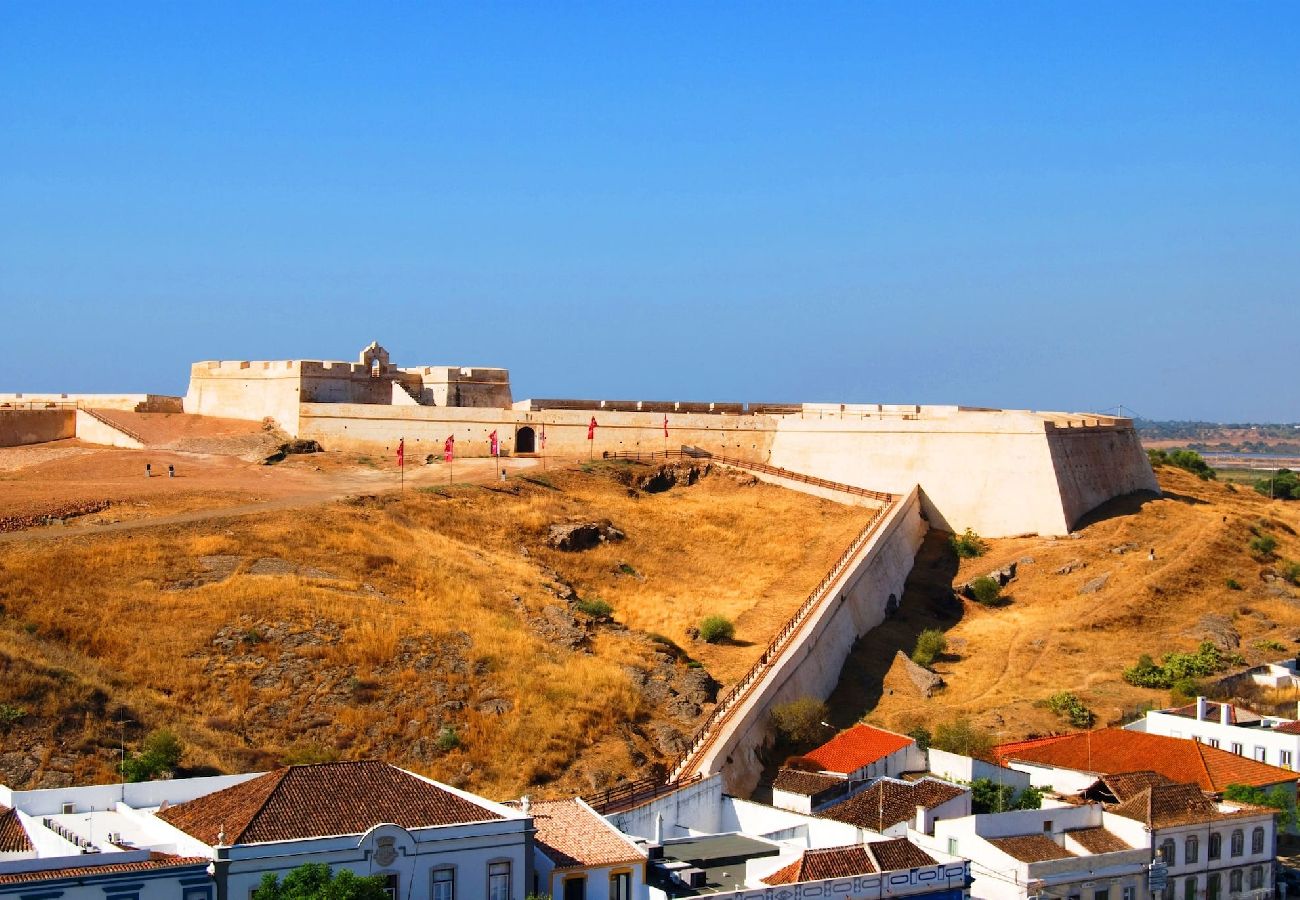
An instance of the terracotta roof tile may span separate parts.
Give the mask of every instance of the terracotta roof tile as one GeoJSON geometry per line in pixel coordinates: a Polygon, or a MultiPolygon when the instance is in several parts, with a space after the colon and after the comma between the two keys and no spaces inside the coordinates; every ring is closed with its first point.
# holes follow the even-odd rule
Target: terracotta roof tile
{"type": "Polygon", "coordinates": [[[807,850],[795,861],[762,879],[767,885],[793,884],[876,873],[877,869],[868,856],[865,847],[858,845],[807,850]]]}
{"type": "Polygon", "coordinates": [[[1090,853],[1097,854],[1129,850],[1134,849],[1117,835],[1101,826],[1066,830],[1065,834],[1077,841],[1082,847],[1090,853]]]}
{"type": "Polygon", "coordinates": [[[1057,844],[1047,835],[1039,833],[998,838],[987,838],[988,842],[1005,853],[1022,862],[1036,862],[1070,858],[1078,855],[1057,844]]]}
{"type": "Polygon", "coordinates": [[[867,829],[880,832],[894,825],[914,819],[917,805],[932,809],[966,792],[964,788],[931,778],[925,778],[915,782],[903,782],[887,778],[879,780],[860,793],[825,809],[818,815],[867,829]]]}
{"type": "Polygon", "coordinates": [[[34,849],[32,844],[15,810],[0,805],[0,852],[12,853],[17,852],[28,852],[34,849]]]}
{"type": "Polygon", "coordinates": [[[917,868],[932,865],[938,862],[923,850],[904,838],[868,843],[870,852],[877,862],[879,870],[883,872],[917,868]]]}
{"type": "Polygon", "coordinates": [[[1237,817],[1242,813],[1224,813],[1197,785],[1174,782],[1154,772],[1135,772],[1103,777],[1102,782],[1118,802],[1108,807],[1113,814],[1143,822],[1153,828],[1214,821],[1220,819],[1237,817]]]}
{"type": "Polygon", "coordinates": [[[1289,734],[1300,734],[1300,721],[1290,721],[1276,726],[1271,730],[1278,732],[1289,734]]]}
{"type": "Polygon", "coordinates": [[[822,770],[848,774],[915,743],[913,738],[865,725],[857,725],[838,734],[829,741],[804,756],[820,766],[822,770]]]}
{"type": "Polygon", "coordinates": [[[533,802],[530,812],[536,831],[535,838],[539,848],[558,868],[595,867],[644,861],[647,854],[618,832],[596,813],[581,805],[575,800],[533,802]]]}
{"type": "Polygon", "coordinates": [[[393,823],[408,829],[501,819],[499,814],[408,772],[378,761],[357,761],[286,767],[156,813],[158,817],[207,844],[215,845],[222,830],[227,845],[363,833],[379,823],[393,823]]]}
{"type": "Polygon", "coordinates": [[[773,789],[809,796],[815,795],[824,791],[845,788],[847,784],[845,780],[837,777],[801,771],[796,769],[780,768],[777,778],[773,782],[773,789]]]}
{"type": "Polygon", "coordinates": [[[157,870],[176,867],[206,867],[212,860],[207,857],[179,857],[154,852],[149,860],[127,863],[109,863],[93,866],[84,866],[23,872],[0,874],[0,885],[29,883],[57,879],[73,878],[157,870]]]}
{"type": "Polygon", "coordinates": [[[1204,790],[1217,794],[1233,783],[1259,787],[1297,781],[1300,774],[1262,763],[1194,741],[1114,728],[1062,736],[1058,739],[1029,746],[1024,743],[1003,745],[995,749],[998,759],[1037,763],[1101,775],[1150,769],[1173,780],[1198,784],[1204,790]]]}

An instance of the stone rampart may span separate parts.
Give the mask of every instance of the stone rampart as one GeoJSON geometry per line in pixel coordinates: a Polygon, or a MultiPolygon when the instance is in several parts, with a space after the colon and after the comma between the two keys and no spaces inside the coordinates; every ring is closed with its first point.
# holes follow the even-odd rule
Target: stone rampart
{"type": "Polygon", "coordinates": [[[116,424],[88,410],[80,409],[75,411],[76,437],[80,440],[93,444],[130,449],[142,449],[146,446],[142,439],[116,424]]]}
{"type": "Polygon", "coordinates": [[[0,447],[6,447],[40,443],[75,437],[75,408],[63,409],[0,409],[0,447]]]}
{"type": "Polygon", "coordinates": [[[904,585],[928,526],[921,517],[919,492],[914,486],[894,507],[831,590],[827,601],[820,606],[803,626],[799,638],[748,693],[740,708],[727,720],[724,730],[693,768],[702,773],[723,772],[728,793],[746,797],[756,785],[764,768],[758,754],[773,738],[769,714],[774,705],[804,697],[827,698],[840,680],[841,669],[857,638],[879,625],[902,596],[904,585]]]}
{"type": "Polygon", "coordinates": [[[152,394],[53,393],[0,393],[0,409],[11,408],[25,409],[56,408],[64,407],[77,408],[109,409],[136,412],[182,412],[182,401],[180,397],[152,394]]]}

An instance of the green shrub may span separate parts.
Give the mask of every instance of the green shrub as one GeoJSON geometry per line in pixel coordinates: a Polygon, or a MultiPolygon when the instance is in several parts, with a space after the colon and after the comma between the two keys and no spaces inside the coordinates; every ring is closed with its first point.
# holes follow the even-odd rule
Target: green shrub
{"type": "Polygon", "coordinates": [[[451,726],[443,726],[440,730],[434,744],[440,751],[447,752],[461,746],[461,740],[455,728],[451,726]]]}
{"type": "Polygon", "coordinates": [[[1280,566],[1278,572],[1279,576],[1293,585],[1300,585],[1300,562],[1286,560],[1280,566]]]}
{"type": "Polygon", "coordinates": [[[918,637],[911,658],[918,665],[928,667],[932,665],[936,659],[947,650],[947,642],[944,633],[937,629],[924,629],[918,637]]]}
{"type": "Polygon", "coordinates": [[[715,644],[731,640],[734,636],[734,624],[724,616],[718,615],[710,615],[702,620],[699,627],[699,634],[701,639],[710,644],[715,644]]]}
{"type": "Polygon", "coordinates": [[[922,725],[918,725],[907,732],[907,736],[913,739],[920,750],[925,751],[931,746],[932,738],[931,731],[922,725]]]}
{"type": "Polygon", "coordinates": [[[580,599],[574,604],[577,609],[583,613],[593,618],[598,619],[604,618],[610,615],[613,611],[613,607],[605,601],[599,598],[592,598],[590,599],[580,599]]]}
{"type": "Polygon", "coordinates": [[[345,868],[335,873],[327,863],[307,863],[293,869],[285,875],[283,882],[273,873],[265,873],[253,894],[259,900],[385,900],[388,896],[385,877],[381,875],[361,876],[345,868]]]}
{"type": "Polygon", "coordinates": [[[1017,810],[1040,809],[1044,790],[1031,787],[1023,790],[1017,797],[1014,786],[995,782],[987,778],[979,778],[971,782],[972,801],[972,812],[976,814],[986,814],[1017,810]]]}
{"type": "Polygon", "coordinates": [[[1068,691],[1061,691],[1050,696],[1047,701],[1048,708],[1054,713],[1068,720],[1072,726],[1082,729],[1092,728],[1097,716],[1087,708],[1078,696],[1068,691]]]}
{"type": "Polygon", "coordinates": [[[948,542],[958,557],[963,559],[979,557],[987,552],[987,544],[971,528],[967,528],[962,535],[951,535],[948,542]]]}
{"type": "Polygon", "coordinates": [[[1243,589],[1242,586],[1235,578],[1230,577],[1225,580],[1225,585],[1229,590],[1239,591],[1243,589]]]}
{"type": "Polygon", "coordinates": [[[824,702],[812,697],[804,697],[775,705],[770,714],[773,725],[779,734],[789,742],[795,744],[809,744],[817,742],[826,730],[823,723],[830,713],[824,702]]]}
{"type": "Polygon", "coordinates": [[[975,579],[970,583],[970,587],[976,601],[985,606],[991,606],[996,604],[1000,598],[1002,588],[996,580],[988,576],[982,576],[975,579]]]}
{"type": "Polygon", "coordinates": [[[1266,559],[1271,558],[1278,545],[1277,539],[1270,535],[1264,534],[1258,534],[1249,540],[1248,546],[1253,555],[1260,559],[1266,559]]]}
{"type": "Polygon", "coordinates": [[[6,703],[0,703],[0,732],[8,732],[12,727],[20,722],[27,714],[27,710],[23,707],[6,703]]]}
{"type": "Polygon", "coordinates": [[[1167,653],[1159,666],[1146,654],[1141,655],[1136,665],[1123,671],[1123,679],[1134,686],[1165,689],[1173,687],[1175,683],[1187,679],[1203,678],[1244,662],[1240,655],[1223,651],[1211,642],[1205,641],[1192,653],[1167,653]]]}
{"type": "Polygon", "coordinates": [[[1271,496],[1276,499],[1287,500],[1295,500],[1300,499],[1300,474],[1286,468],[1281,468],[1270,478],[1265,478],[1258,480],[1254,483],[1255,490],[1265,496],[1271,496]]]}
{"type": "Polygon", "coordinates": [[[1267,791],[1261,788],[1239,784],[1230,784],[1225,787],[1223,796],[1225,800],[1272,808],[1278,811],[1276,816],[1279,826],[1285,830],[1295,832],[1298,822],[1295,796],[1283,786],[1279,785],[1267,791]]]}
{"type": "Polygon", "coordinates": [[[144,739],[139,752],[130,754],[121,763],[121,773],[127,782],[138,782],[173,775],[184,753],[184,747],[175,733],[167,729],[160,729],[152,732],[144,739]]]}
{"type": "Polygon", "coordinates": [[[930,746],[936,749],[978,758],[987,759],[991,754],[994,743],[991,733],[972,724],[968,719],[960,718],[952,722],[940,724],[935,728],[930,746]]]}
{"type": "Polygon", "coordinates": [[[1212,480],[1216,479],[1216,474],[1200,454],[1192,450],[1178,449],[1168,451],[1154,449],[1147,451],[1150,463],[1154,467],[1169,465],[1191,472],[1203,480],[1212,480]]]}

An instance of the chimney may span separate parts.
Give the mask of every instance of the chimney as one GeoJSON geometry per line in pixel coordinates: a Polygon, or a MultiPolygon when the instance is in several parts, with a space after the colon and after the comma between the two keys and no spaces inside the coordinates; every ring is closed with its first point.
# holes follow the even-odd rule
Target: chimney
{"type": "Polygon", "coordinates": [[[656,813],[654,824],[654,845],[659,846],[663,845],[663,817],[662,813],[656,813]]]}
{"type": "Polygon", "coordinates": [[[1199,721],[1203,721],[1206,717],[1207,707],[1206,698],[1202,696],[1198,696],[1196,699],[1196,719],[1199,721]]]}
{"type": "Polygon", "coordinates": [[[1232,708],[1230,703],[1226,702],[1220,702],[1220,724],[1225,725],[1231,724],[1230,720],[1230,716],[1232,708]]]}
{"type": "Polygon", "coordinates": [[[932,826],[929,820],[929,811],[926,806],[920,804],[916,805],[915,829],[918,833],[925,834],[932,834],[932,826]]]}
{"type": "Polygon", "coordinates": [[[523,795],[521,799],[521,812],[526,816],[531,815],[531,801],[529,795],[523,795]]]}

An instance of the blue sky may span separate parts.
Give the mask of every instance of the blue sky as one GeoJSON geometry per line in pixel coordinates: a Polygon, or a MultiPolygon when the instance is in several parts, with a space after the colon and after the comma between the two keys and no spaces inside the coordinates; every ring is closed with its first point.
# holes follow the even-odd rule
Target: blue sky
{"type": "Polygon", "coordinates": [[[1077,410],[1125,405],[1149,417],[1300,421],[1300,5],[1292,3],[648,3],[642,4],[0,3],[0,390],[183,390],[191,360],[219,358],[349,358],[374,338],[400,363],[509,366],[517,395],[676,399],[934,402],[1077,410]]]}

